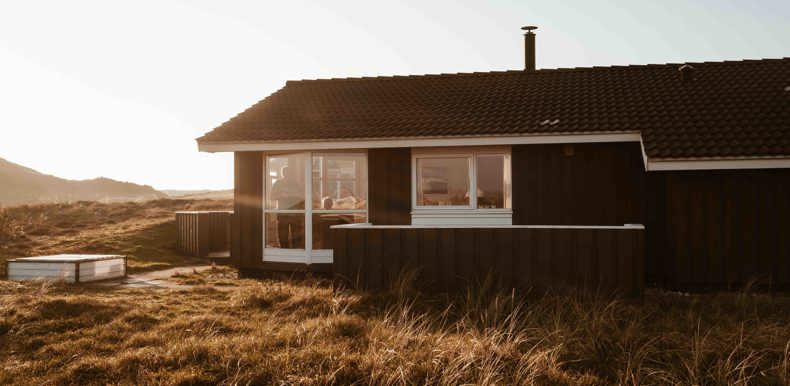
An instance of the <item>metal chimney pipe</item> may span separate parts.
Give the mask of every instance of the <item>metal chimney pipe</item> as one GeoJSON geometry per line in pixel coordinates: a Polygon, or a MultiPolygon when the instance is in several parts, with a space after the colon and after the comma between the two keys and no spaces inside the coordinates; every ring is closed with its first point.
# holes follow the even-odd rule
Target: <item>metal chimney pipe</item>
{"type": "Polygon", "coordinates": [[[535,33],[532,32],[538,28],[537,26],[525,26],[521,28],[521,29],[527,32],[524,34],[525,52],[525,71],[533,71],[536,69],[535,60],[535,33]]]}

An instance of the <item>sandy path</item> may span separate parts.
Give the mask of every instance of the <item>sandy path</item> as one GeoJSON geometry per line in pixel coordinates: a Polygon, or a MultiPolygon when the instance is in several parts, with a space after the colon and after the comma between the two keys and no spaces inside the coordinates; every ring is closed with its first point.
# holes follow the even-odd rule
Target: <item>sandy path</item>
{"type": "Polygon", "coordinates": [[[195,265],[193,266],[185,266],[156,271],[145,272],[133,274],[130,274],[126,277],[119,280],[110,280],[93,284],[99,286],[126,288],[143,288],[147,287],[168,288],[188,288],[193,286],[187,285],[179,284],[169,279],[178,272],[184,272],[184,273],[196,271],[200,272],[213,268],[209,265],[195,265]]]}

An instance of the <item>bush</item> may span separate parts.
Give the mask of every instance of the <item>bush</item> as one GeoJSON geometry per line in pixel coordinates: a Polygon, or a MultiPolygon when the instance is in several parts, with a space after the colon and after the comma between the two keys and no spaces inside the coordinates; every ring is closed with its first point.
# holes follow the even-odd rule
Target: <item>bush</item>
{"type": "Polygon", "coordinates": [[[7,209],[0,208],[0,242],[7,242],[18,238],[24,235],[24,230],[22,226],[16,220],[7,209]]]}

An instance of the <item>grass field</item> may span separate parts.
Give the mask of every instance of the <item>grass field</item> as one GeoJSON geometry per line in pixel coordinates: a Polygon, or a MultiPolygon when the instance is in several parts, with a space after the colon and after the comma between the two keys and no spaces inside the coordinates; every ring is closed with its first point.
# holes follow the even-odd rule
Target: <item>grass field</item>
{"type": "MultiPolygon", "coordinates": [[[[746,292],[694,295],[648,291],[642,303],[588,294],[565,295],[495,292],[482,285],[457,296],[420,294],[407,276],[392,290],[374,294],[333,288],[324,278],[271,277],[264,280],[238,279],[234,269],[219,268],[199,273],[184,271],[171,278],[184,288],[114,288],[41,282],[23,284],[0,280],[0,384],[126,384],[130,385],[335,384],[499,384],[588,385],[611,384],[790,384],[790,298],[746,292]]],[[[3,255],[91,251],[130,254],[132,267],[139,270],[173,266],[185,261],[173,251],[172,210],[226,208],[228,203],[164,200],[142,204],[104,204],[85,203],[5,209],[3,255]]]]}
{"type": "Polygon", "coordinates": [[[128,256],[130,272],[167,268],[199,261],[180,256],[175,249],[176,230],[173,212],[179,210],[195,210],[228,209],[232,206],[229,200],[197,200],[163,199],[139,203],[134,202],[105,204],[94,202],[79,202],[68,204],[50,204],[12,207],[0,209],[0,277],[4,276],[5,260],[10,258],[37,255],[72,253],[124,254],[128,256]]]}
{"type": "Polygon", "coordinates": [[[334,290],[327,280],[279,278],[257,281],[236,279],[234,271],[224,268],[206,272],[178,274],[174,280],[196,286],[183,289],[99,289],[88,287],[0,282],[0,384],[276,384],[559,384],[788,384],[790,378],[790,300],[746,293],[690,296],[650,292],[642,305],[594,296],[538,296],[492,293],[479,289],[457,297],[428,297],[404,288],[378,294],[334,290]]]}

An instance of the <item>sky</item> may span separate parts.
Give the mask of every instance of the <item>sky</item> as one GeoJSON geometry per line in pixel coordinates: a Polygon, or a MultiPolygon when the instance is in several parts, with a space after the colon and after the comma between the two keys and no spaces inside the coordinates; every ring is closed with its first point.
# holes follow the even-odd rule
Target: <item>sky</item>
{"type": "Polygon", "coordinates": [[[290,79],[487,71],[523,68],[523,39],[520,26],[537,25],[537,68],[549,68],[789,57],[790,53],[790,1],[669,0],[657,1],[341,1],[296,0],[280,1],[108,1],[72,1],[0,0],[0,158],[68,179],[88,179],[101,176],[168,189],[223,189],[233,187],[232,153],[198,153],[195,139],[283,86],[290,79]]]}

